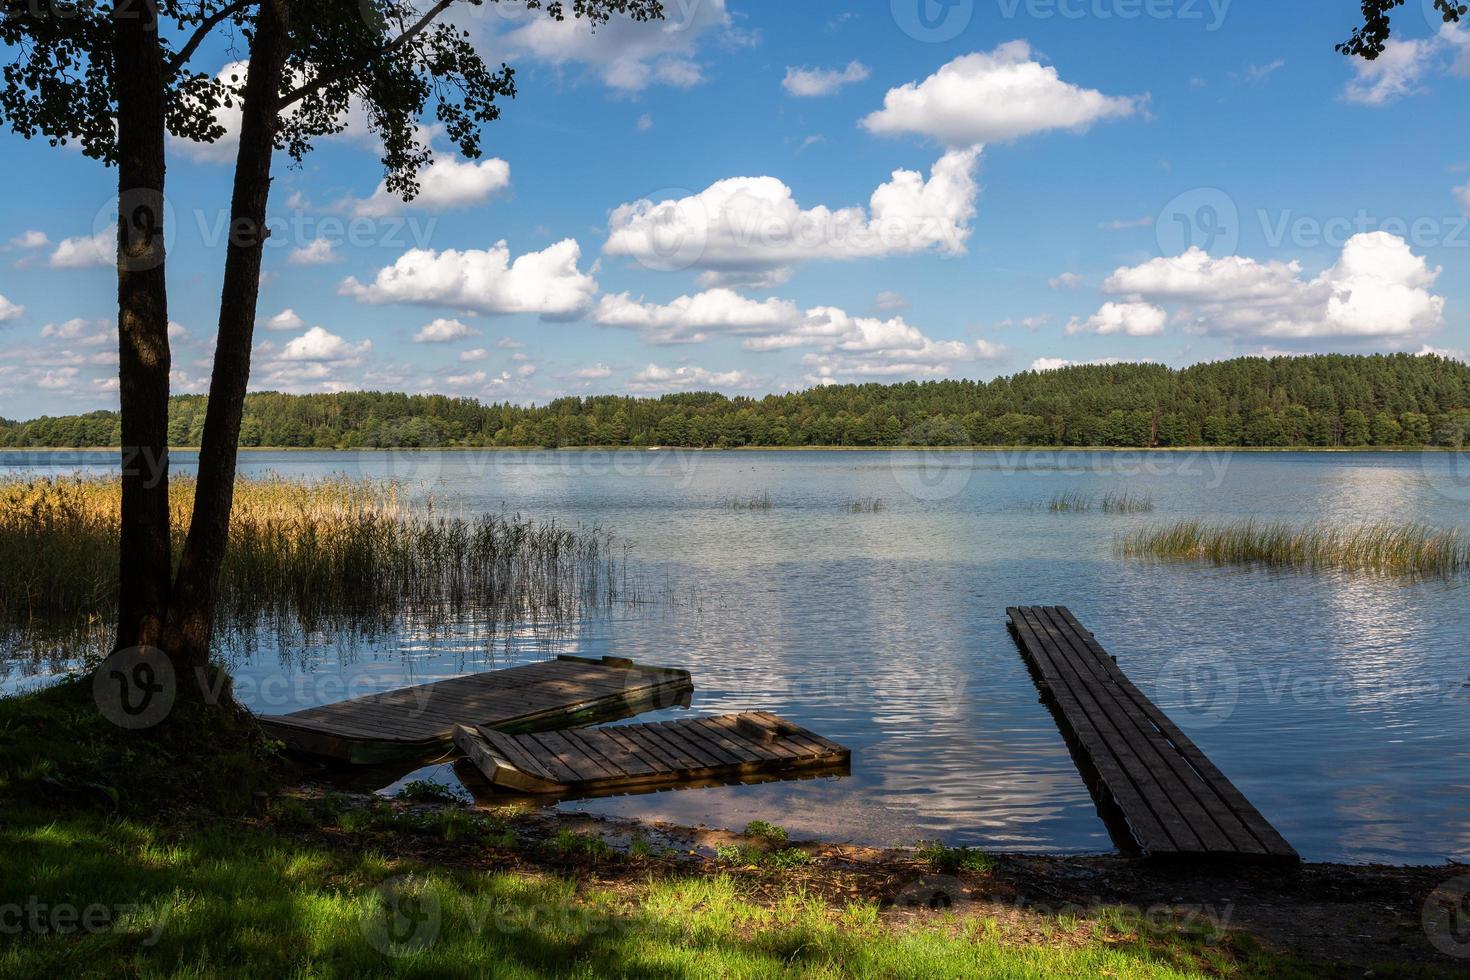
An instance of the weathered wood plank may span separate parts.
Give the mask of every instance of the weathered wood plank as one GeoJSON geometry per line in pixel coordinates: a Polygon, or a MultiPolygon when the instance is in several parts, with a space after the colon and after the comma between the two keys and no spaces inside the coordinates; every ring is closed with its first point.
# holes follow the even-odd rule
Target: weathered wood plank
{"type": "Polygon", "coordinates": [[[1140,850],[1147,856],[1187,855],[1297,861],[1298,854],[1184,734],[1121,672],[1114,659],[1065,607],[1011,607],[1007,611],[1017,643],[1051,702],[1058,721],[1102,782],[1098,788],[1121,811],[1140,850]]]}
{"type": "MultiPolygon", "coordinates": [[[[806,774],[845,771],[850,761],[849,750],[828,740],[787,745],[779,752],[763,744],[764,735],[738,725],[736,715],[514,735],[483,728],[459,727],[454,741],[495,786],[513,792],[564,796],[646,791],[697,781],[734,781],[750,778],[789,778],[806,774]]],[[[807,731],[795,726],[787,730],[788,737],[807,731]]]]}
{"type": "Polygon", "coordinates": [[[488,727],[519,732],[568,727],[627,717],[645,710],[686,702],[692,687],[688,671],[638,665],[617,657],[604,660],[557,659],[407,687],[282,715],[260,717],[261,726],[295,750],[355,762],[374,762],[428,755],[450,744],[457,725],[488,727]]]}

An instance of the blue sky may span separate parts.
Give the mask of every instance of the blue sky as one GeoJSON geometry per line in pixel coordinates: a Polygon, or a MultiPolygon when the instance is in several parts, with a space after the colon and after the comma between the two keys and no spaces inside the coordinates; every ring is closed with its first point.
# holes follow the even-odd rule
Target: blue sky
{"type": "MultiPolygon", "coordinates": [[[[613,24],[594,35],[505,10],[471,10],[463,20],[490,59],[515,65],[521,93],[486,132],[481,162],[455,162],[443,137],[424,197],[409,206],[374,193],[382,176],[370,133],[352,122],[295,168],[278,156],[252,388],[300,391],[382,388],[530,402],[567,394],[711,389],[755,395],[835,382],[993,376],[1068,362],[1150,359],[1176,365],[1254,352],[1467,350],[1470,152],[1462,138],[1470,80],[1470,28],[1443,29],[1409,0],[1385,57],[1371,66],[1333,52],[1357,17],[1357,3],[1271,4],[1201,0],[925,0],[790,4],[670,0],[666,25],[613,24]]],[[[0,415],[14,419],[116,406],[114,275],[107,263],[115,174],[75,152],[5,135],[0,261],[0,415]]],[[[177,392],[204,390],[218,303],[232,148],[169,143],[170,299],[177,392]]],[[[219,43],[196,56],[211,71],[242,56],[219,43]]]]}

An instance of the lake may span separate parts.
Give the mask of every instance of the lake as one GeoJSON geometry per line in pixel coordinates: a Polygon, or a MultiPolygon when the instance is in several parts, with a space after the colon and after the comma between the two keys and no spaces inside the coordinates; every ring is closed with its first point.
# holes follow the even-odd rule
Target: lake
{"type": "MultiPolygon", "coordinates": [[[[1308,860],[1437,864],[1470,856],[1470,583],[1124,560],[1113,553],[1118,534],[1170,520],[1419,521],[1443,527],[1470,527],[1470,468],[1466,457],[1440,453],[626,451],[614,452],[250,452],[241,455],[241,474],[348,475],[401,480],[448,512],[505,511],[608,529],[629,543],[636,573],[680,597],[642,609],[621,608],[554,637],[527,626],[486,642],[471,623],[449,637],[405,629],[387,640],[302,646],[265,640],[254,651],[228,650],[242,701],[270,713],[559,653],[625,656],[693,671],[695,711],[772,710],[852,747],[851,777],[653,794],[564,804],[566,809],[736,827],[758,817],[784,825],[795,835],[885,845],[932,839],[1005,851],[1097,852],[1113,845],[1004,624],[1007,604],[1065,604],[1308,860]],[[1098,499],[1110,490],[1151,496],[1153,513],[1051,513],[1046,503],[1062,492],[1098,499]],[[850,512],[848,504],[867,497],[882,500],[877,512],[850,512]],[[731,506],[769,494],[769,510],[731,506]]],[[[108,471],[112,453],[0,453],[0,473],[108,471]]],[[[28,666],[7,661],[0,691],[41,681],[28,666]]],[[[188,471],[194,455],[179,452],[174,465],[188,471]]]]}

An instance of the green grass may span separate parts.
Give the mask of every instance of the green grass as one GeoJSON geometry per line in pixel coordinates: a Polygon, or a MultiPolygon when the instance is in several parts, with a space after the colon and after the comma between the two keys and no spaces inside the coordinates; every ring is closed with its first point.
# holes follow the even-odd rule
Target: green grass
{"type": "Polygon", "coordinates": [[[872,497],[863,497],[850,500],[845,506],[847,512],[856,514],[865,513],[881,513],[885,508],[885,502],[882,498],[872,497]]]}
{"type": "Polygon", "coordinates": [[[785,843],[789,838],[788,832],[784,828],[764,820],[757,819],[747,823],[744,829],[744,835],[774,843],[785,843]]]}
{"type": "Polygon", "coordinates": [[[951,847],[937,841],[929,841],[920,843],[918,850],[920,857],[929,863],[934,870],[941,873],[952,874],[962,871],[981,873],[992,870],[995,865],[994,859],[979,849],[963,847],[951,847]]]}
{"type": "Polygon", "coordinates": [[[768,903],[752,899],[735,877],[719,874],[653,879],[629,892],[582,885],[562,877],[426,867],[375,849],[334,849],[233,825],[168,832],[139,822],[12,812],[0,832],[0,868],[8,895],[25,896],[47,923],[54,910],[81,906],[97,909],[96,930],[64,933],[27,927],[18,935],[0,935],[0,974],[9,977],[107,977],[125,975],[372,977],[836,976],[1184,977],[1216,972],[1267,974],[1268,961],[1234,963],[1228,942],[1211,944],[1185,935],[1169,941],[1133,931],[1114,933],[1100,913],[1096,939],[1078,946],[1011,943],[984,919],[943,916],[912,926],[886,926],[872,902],[829,902],[795,889],[768,903]],[[395,909],[408,914],[389,931],[395,909]]]}
{"type": "Polygon", "coordinates": [[[1419,524],[1374,523],[1341,526],[1318,524],[1296,527],[1282,523],[1261,523],[1250,520],[1215,527],[1193,520],[1141,530],[1118,540],[1115,548],[1121,556],[1206,561],[1222,564],[1248,564],[1412,576],[1454,576],[1470,569],[1470,542],[1459,530],[1439,530],[1419,524]]]}

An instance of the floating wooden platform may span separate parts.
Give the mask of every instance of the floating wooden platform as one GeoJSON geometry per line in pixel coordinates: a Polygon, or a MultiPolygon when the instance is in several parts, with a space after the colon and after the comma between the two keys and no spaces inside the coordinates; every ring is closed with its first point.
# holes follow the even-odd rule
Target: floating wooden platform
{"type": "Polygon", "coordinates": [[[1064,607],[1034,606],[1008,608],[1011,630],[1061,728],[1069,741],[1102,811],[1122,816],[1131,839],[1118,841],[1120,847],[1151,857],[1233,858],[1260,861],[1297,862],[1300,856],[1182,731],[1130,681],[1088,630],[1064,607]]]}
{"type": "Polygon", "coordinates": [[[810,775],[818,771],[846,771],[850,761],[849,749],[767,712],[749,712],[671,721],[512,735],[483,726],[462,726],[456,730],[455,743],[495,787],[519,793],[564,796],[580,796],[649,791],[697,781],[738,781],[750,778],[810,775]]]}
{"type": "Polygon", "coordinates": [[[456,725],[476,725],[507,732],[523,732],[583,725],[629,717],[648,710],[687,703],[692,686],[689,671],[640,665],[622,658],[589,659],[562,655],[556,659],[418,685],[285,714],[260,716],[262,728],[294,750],[357,764],[369,764],[421,757],[450,746],[456,725]]]}

